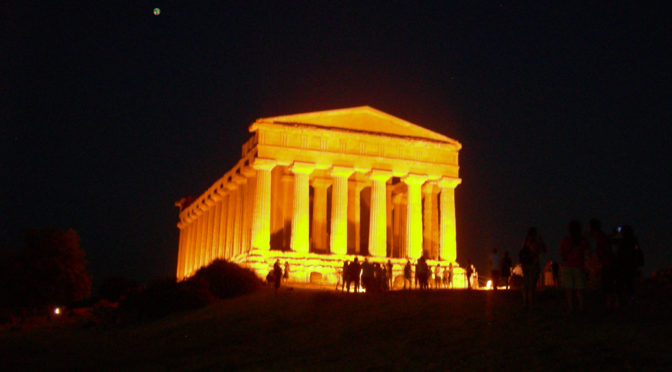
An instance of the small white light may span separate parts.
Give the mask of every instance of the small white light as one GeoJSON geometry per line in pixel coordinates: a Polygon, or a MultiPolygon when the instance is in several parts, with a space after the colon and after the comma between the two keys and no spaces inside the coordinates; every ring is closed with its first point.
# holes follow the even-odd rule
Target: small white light
{"type": "Polygon", "coordinates": [[[59,307],[56,307],[54,310],[54,314],[56,315],[60,315],[61,311],[59,307]]]}

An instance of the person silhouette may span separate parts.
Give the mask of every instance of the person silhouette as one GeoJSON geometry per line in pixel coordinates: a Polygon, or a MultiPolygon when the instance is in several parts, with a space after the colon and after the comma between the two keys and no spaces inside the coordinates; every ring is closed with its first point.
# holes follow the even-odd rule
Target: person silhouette
{"type": "MultiPolygon", "coordinates": [[[[360,286],[360,277],[361,267],[358,261],[359,260],[356,256],[351,264],[350,262],[349,269],[349,280],[351,280],[354,284],[354,291],[356,294],[359,290],[360,286]]],[[[348,293],[349,291],[349,284],[348,286],[348,293]]]]}
{"type": "Polygon", "coordinates": [[[279,289],[281,282],[283,274],[280,265],[280,261],[278,258],[274,264],[273,269],[274,282],[276,291],[279,289]]]}
{"type": "Polygon", "coordinates": [[[393,289],[393,265],[391,261],[391,260],[388,259],[386,266],[386,275],[388,283],[387,282],[388,288],[389,290],[393,289]]]}
{"type": "Polygon", "coordinates": [[[408,285],[408,289],[411,289],[411,285],[412,269],[410,260],[406,260],[408,261],[404,267],[404,284],[403,289],[407,289],[407,285],[408,285]]]}
{"type": "Polygon", "coordinates": [[[579,310],[583,310],[583,291],[586,286],[585,259],[585,255],[589,248],[589,244],[583,236],[582,230],[580,222],[576,220],[572,220],[568,225],[568,235],[561,241],[560,254],[563,259],[563,264],[561,272],[561,285],[565,288],[568,310],[570,312],[574,310],[574,295],[576,295],[577,303],[579,310]]]}
{"type": "Polygon", "coordinates": [[[509,251],[508,250],[504,252],[504,256],[502,258],[500,262],[500,273],[502,280],[504,283],[506,287],[506,289],[509,289],[509,280],[511,273],[512,261],[509,255],[509,251]]]}
{"type": "Polygon", "coordinates": [[[289,279],[290,265],[288,261],[285,261],[284,266],[283,278],[285,282],[286,283],[289,279]]]}

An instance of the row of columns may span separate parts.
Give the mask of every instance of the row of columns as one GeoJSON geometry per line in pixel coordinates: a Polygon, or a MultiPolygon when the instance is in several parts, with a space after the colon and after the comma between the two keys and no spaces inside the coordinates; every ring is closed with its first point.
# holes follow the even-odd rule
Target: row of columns
{"type": "Polygon", "coordinates": [[[253,218],[251,208],[244,208],[255,200],[255,171],[250,169],[245,169],[239,174],[233,175],[228,182],[213,192],[199,205],[193,208],[193,214],[178,224],[180,230],[178,264],[178,280],[191,275],[199,268],[208,264],[216,258],[233,257],[249,250],[253,218]]]}
{"type": "MultiPolygon", "coordinates": [[[[349,219],[359,224],[359,192],[363,186],[356,183],[349,196],[348,178],[354,173],[354,169],[334,166],[330,172],[333,181],[331,221],[330,252],[336,254],[347,254],[347,224],[349,219]],[[350,211],[352,215],[348,217],[348,202],[349,198],[353,207],[350,211]]],[[[310,174],[316,169],[313,163],[294,162],[288,169],[294,176],[294,188],[290,248],[295,252],[308,253],[310,248],[309,233],[309,190],[310,174]]],[[[253,208],[254,220],[252,227],[252,249],[270,250],[271,188],[271,172],[277,163],[272,159],[256,159],[253,168],[257,171],[256,189],[253,208]]],[[[369,238],[369,253],[373,256],[386,257],[387,235],[388,217],[387,210],[388,196],[386,183],[392,176],[392,171],[373,170],[368,174],[372,184],[369,238]]],[[[405,234],[408,258],[417,259],[423,255],[423,233],[426,239],[435,238],[423,231],[422,200],[422,187],[428,179],[428,175],[410,174],[402,178],[408,187],[405,234]]],[[[460,179],[444,177],[437,182],[440,195],[439,237],[439,255],[441,259],[456,261],[456,230],[454,204],[454,189],[460,184],[460,179]]],[[[326,190],[330,183],[317,180],[313,185],[315,188],[313,218],[314,226],[323,226],[326,222],[326,190]]],[[[326,239],[323,229],[314,228],[314,239],[321,243],[317,245],[322,248],[326,239]]],[[[431,197],[426,199],[426,212],[431,214],[424,219],[431,229],[432,213],[431,197]]]]}
{"type": "MultiPolygon", "coordinates": [[[[271,218],[271,172],[277,164],[275,160],[257,158],[251,168],[242,168],[239,174],[233,175],[228,182],[210,194],[209,198],[193,209],[193,215],[179,224],[180,230],[178,264],[178,276],[186,277],[216,258],[230,258],[253,249],[270,250],[271,218]]],[[[428,175],[409,174],[401,179],[407,185],[406,224],[403,230],[407,256],[415,260],[423,255],[423,241],[439,241],[439,258],[450,261],[456,260],[454,190],[460,179],[443,177],[437,182],[441,215],[432,204],[435,199],[434,186],[427,183],[428,175]],[[425,193],[425,215],[423,219],[422,197],[425,193]]],[[[367,184],[355,181],[353,187],[349,187],[349,177],[355,172],[352,168],[333,166],[330,171],[331,180],[314,180],[313,238],[321,248],[327,247],[326,218],[327,187],[332,184],[331,232],[328,244],[332,254],[347,254],[348,240],[348,219],[358,227],[360,223],[360,192],[367,184]]],[[[392,177],[392,171],[373,170],[368,173],[371,184],[371,201],[369,235],[369,252],[372,256],[385,257],[387,253],[388,225],[398,231],[402,228],[398,212],[393,219],[386,205],[392,202],[391,192],[387,188],[386,182],[392,177]]],[[[309,195],[310,177],[316,166],[310,163],[294,162],[288,169],[293,174],[294,182],[292,205],[290,248],[295,252],[308,253],[310,249],[309,230],[309,195]]],[[[360,229],[356,228],[353,235],[356,243],[360,241],[360,229]]],[[[283,189],[289,191],[289,182],[283,182],[283,189]]],[[[400,199],[395,199],[394,204],[401,207],[400,199]]],[[[282,177],[283,181],[291,181],[290,177],[282,177]]],[[[424,249],[432,251],[426,243],[424,249]]]]}

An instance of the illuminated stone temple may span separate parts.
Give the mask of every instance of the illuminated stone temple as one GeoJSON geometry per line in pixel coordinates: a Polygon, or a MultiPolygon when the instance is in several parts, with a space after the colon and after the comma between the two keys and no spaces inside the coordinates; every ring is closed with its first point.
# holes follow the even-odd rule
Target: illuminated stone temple
{"type": "Polygon", "coordinates": [[[344,260],[360,259],[383,263],[392,260],[395,277],[401,276],[407,259],[414,261],[424,255],[433,271],[437,263],[444,267],[451,263],[455,266],[454,283],[456,287],[464,287],[463,271],[456,264],[456,225],[454,191],[461,181],[458,175],[458,153],[462,145],[455,140],[369,107],[359,107],[257,119],[248,129],[253,135],[242,147],[241,160],[197,198],[183,198],[175,204],[180,207],[178,227],[180,231],[177,276],[181,281],[216,258],[223,258],[254,269],[263,279],[277,259],[290,265],[290,281],[301,283],[334,284],[338,282],[344,260]]]}

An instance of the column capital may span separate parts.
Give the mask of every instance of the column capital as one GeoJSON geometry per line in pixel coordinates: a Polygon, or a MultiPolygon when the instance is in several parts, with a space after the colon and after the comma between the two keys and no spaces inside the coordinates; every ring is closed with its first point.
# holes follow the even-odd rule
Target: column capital
{"type": "Polygon", "coordinates": [[[240,168],[240,174],[245,177],[251,177],[255,175],[255,170],[253,167],[247,166],[243,166],[241,167],[240,168]]]}
{"type": "Polygon", "coordinates": [[[226,182],[225,181],[221,181],[215,189],[214,192],[218,194],[221,197],[228,195],[228,190],[226,186],[226,182]]]}
{"type": "Polygon", "coordinates": [[[462,180],[459,178],[446,177],[442,177],[438,182],[438,186],[443,189],[450,188],[454,189],[455,188],[460,184],[462,180]]]}
{"type": "Polygon", "coordinates": [[[426,175],[417,174],[413,173],[409,173],[409,174],[402,178],[402,181],[408,185],[422,185],[428,178],[428,176],[426,175]]]}
{"type": "Polygon", "coordinates": [[[210,194],[210,198],[216,203],[222,200],[222,196],[218,193],[216,189],[214,189],[210,194]]]}
{"type": "Polygon", "coordinates": [[[259,158],[255,158],[253,163],[252,166],[255,170],[271,170],[277,165],[277,161],[275,159],[259,158]]]}
{"type": "Polygon", "coordinates": [[[281,181],[284,182],[290,182],[294,180],[294,176],[291,174],[287,173],[283,173],[281,177],[281,181]]]}
{"type": "Polygon", "coordinates": [[[331,167],[330,175],[333,177],[341,177],[348,178],[353,174],[355,170],[352,168],[336,166],[331,167]]]}
{"type": "Polygon", "coordinates": [[[303,162],[297,162],[295,161],[289,168],[290,171],[295,174],[310,174],[314,171],[315,167],[315,164],[311,163],[303,162]]]}
{"type": "Polygon", "coordinates": [[[247,179],[241,175],[235,174],[231,177],[231,181],[236,184],[239,185],[243,184],[247,182],[247,179]]]}
{"type": "Polygon", "coordinates": [[[206,198],[204,198],[204,203],[209,207],[215,206],[216,202],[212,197],[212,194],[208,194],[206,198]]]}
{"type": "Polygon", "coordinates": [[[313,178],[311,182],[312,186],[316,188],[325,188],[329,187],[332,183],[332,179],[322,178],[313,178]]]}
{"type": "Polygon", "coordinates": [[[424,184],[423,183],[422,189],[423,193],[428,194],[434,193],[436,190],[435,185],[436,187],[436,182],[434,181],[429,181],[424,184]]]}
{"type": "Polygon", "coordinates": [[[232,179],[232,182],[227,182],[225,185],[225,186],[229,191],[233,191],[237,189],[239,185],[235,182],[234,183],[232,179]]]}
{"type": "Polygon", "coordinates": [[[392,172],[387,170],[372,169],[369,174],[369,179],[377,181],[381,181],[384,182],[388,180],[388,179],[392,177],[392,172]]]}

